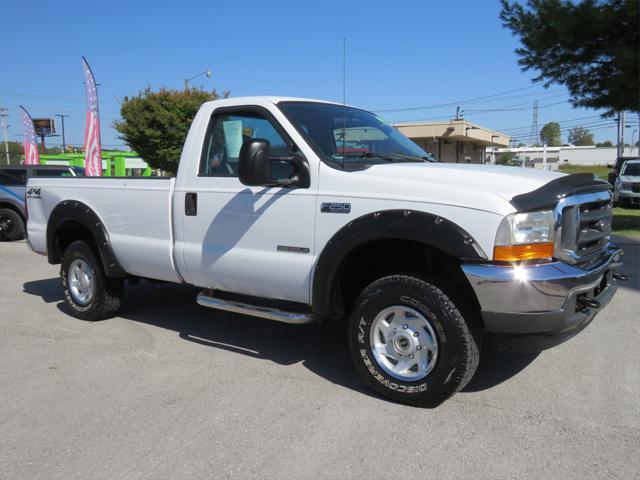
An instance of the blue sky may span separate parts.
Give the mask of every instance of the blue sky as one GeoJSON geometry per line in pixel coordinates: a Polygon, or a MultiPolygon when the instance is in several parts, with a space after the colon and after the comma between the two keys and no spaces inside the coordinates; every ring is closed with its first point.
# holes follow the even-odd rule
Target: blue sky
{"type": "MultiPolygon", "coordinates": [[[[376,111],[448,104],[453,105],[417,110],[380,112],[389,121],[453,118],[458,101],[467,112],[465,118],[488,128],[503,131],[526,142],[530,130],[533,101],[539,100],[539,127],[550,121],[560,121],[563,129],[579,125],[591,128],[597,141],[615,140],[613,121],[605,124],[594,110],[571,108],[564,86],[531,86],[532,72],[521,72],[514,52],[518,41],[499,23],[499,2],[493,0],[425,1],[255,1],[221,2],[105,1],[97,2],[4,0],[3,5],[3,37],[8,43],[0,77],[0,105],[9,108],[11,140],[20,140],[22,134],[17,105],[23,104],[35,118],[63,112],[72,116],[66,120],[67,143],[82,143],[85,101],[80,57],[87,56],[99,86],[103,144],[107,147],[123,145],[110,123],[119,117],[119,99],[136,93],[148,86],[182,88],[184,79],[209,68],[214,72],[212,78],[200,77],[192,85],[231,91],[231,96],[264,95],[298,96],[342,101],[342,41],[347,38],[347,103],[376,111]],[[465,101],[512,90],[516,91],[479,100],[465,101]]],[[[51,138],[49,144],[61,143],[59,138],[51,138]]],[[[633,128],[626,130],[629,140],[633,128]]]]}

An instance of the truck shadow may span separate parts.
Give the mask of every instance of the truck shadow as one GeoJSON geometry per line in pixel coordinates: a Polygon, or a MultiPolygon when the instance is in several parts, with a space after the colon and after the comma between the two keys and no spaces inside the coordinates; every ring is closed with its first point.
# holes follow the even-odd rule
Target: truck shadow
{"type": "MultiPolygon", "coordinates": [[[[138,285],[127,287],[123,307],[119,315],[122,318],[159,327],[176,332],[184,340],[198,344],[274,362],[280,365],[292,365],[300,362],[311,371],[331,382],[367,395],[376,395],[361,380],[353,367],[346,339],[346,324],[330,323],[303,325],[291,325],[204,308],[195,304],[195,296],[199,290],[189,286],[173,284],[156,284],[142,280],[138,285]]],[[[523,355],[497,351],[492,345],[491,339],[487,336],[483,346],[484,350],[482,359],[475,377],[463,392],[474,392],[489,389],[507,380],[518,373],[534,360],[537,355],[523,355]]],[[[23,288],[24,293],[40,297],[47,303],[56,303],[60,311],[69,314],[58,277],[24,283],[23,288]]]]}

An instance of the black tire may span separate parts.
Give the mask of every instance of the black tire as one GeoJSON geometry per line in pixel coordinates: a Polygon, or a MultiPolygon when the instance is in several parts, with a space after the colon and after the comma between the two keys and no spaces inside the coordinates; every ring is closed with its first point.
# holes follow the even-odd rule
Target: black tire
{"type": "Polygon", "coordinates": [[[15,241],[24,238],[24,234],[25,226],[24,221],[20,215],[14,210],[7,208],[2,208],[0,211],[0,241],[15,241]]]}
{"type": "Polygon", "coordinates": [[[433,284],[414,277],[403,275],[395,275],[382,278],[369,285],[361,294],[349,319],[349,340],[352,357],[358,371],[373,389],[384,396],[403,403],[421,407],[436,407],[464,387],[472,378],[477,368],[480,358],[478,333],[471,317],[467,323],[460,310],[442,290],[433,284]],[[391,306],[403,306],[412,309],[422,315],[431,325],[438,342],[438,350],[435,365],[426,377],[413,381],[402,380],[387,373],[376,359],[373,353],[369,338],[373,321],[380,312],[391,306]]]}
{"type": "Polygon", "coordinates": [[[66,303],[70,307],[72,315],[78,318],[92,321],[105,319],[115,316],[121,305],[123,293],[123,279],[106,277],[99,257],[90,245],[83,241],[75,241],[66,248],[62,261],[60,275],[66,303]],[[69,284],[71,266],[79,259],[87,263],[93,272],[93,294],[87,303],[83,303],[78,300],[72,291],[69,284]]]}

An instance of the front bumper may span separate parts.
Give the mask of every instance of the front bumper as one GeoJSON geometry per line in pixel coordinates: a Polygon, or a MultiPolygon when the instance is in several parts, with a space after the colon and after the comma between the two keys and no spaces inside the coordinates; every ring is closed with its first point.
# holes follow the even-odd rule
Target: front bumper
{"type": "Polygon", "coordinates": [[[614,195],[616,202],[624,202],[634,204],[640,204],[640,193],[629,190],[617,190],[614,195]]]}
{"type": "Polygon", "coordinates": [[[581,331],[612,298],[618,286],[612,275],[620,265],[622,250],[610,246],[599,261],[587,267],[580,267],[561,262],[555,262],[537,265],[463,264],[462,268],[476,294],[486,330],[495,334],[498,345],[501,349],[516,351],[537,351],[552,347],[567,340],[581,331]]]}

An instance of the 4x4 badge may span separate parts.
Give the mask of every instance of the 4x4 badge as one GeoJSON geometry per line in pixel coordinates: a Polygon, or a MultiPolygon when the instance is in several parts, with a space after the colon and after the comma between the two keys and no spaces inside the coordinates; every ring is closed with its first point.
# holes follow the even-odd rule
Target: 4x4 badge
{"type": "Polygon", "coordinates": [[[26,194],[27,198],[41,198],[41,188],[30,187],[27,191],[26,194]]]}

